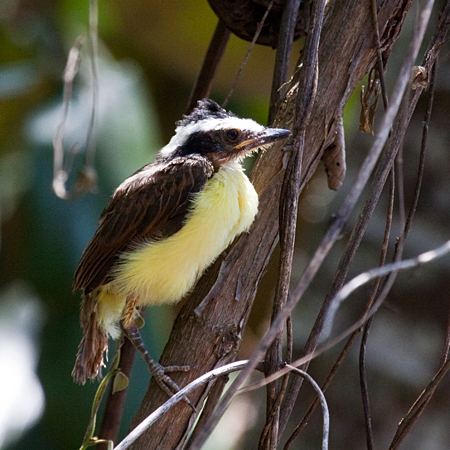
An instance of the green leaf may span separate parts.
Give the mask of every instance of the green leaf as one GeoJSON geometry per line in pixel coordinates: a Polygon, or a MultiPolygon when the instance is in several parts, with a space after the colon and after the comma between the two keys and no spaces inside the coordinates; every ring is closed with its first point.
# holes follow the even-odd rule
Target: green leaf
{"type": "Polygon", "coordinates": [[[114,378],[113,385],[113,394],[117,392],[121,391],[127,388],[129,383],[129,379],[124,373],[119,371],[115,376],[114,378]]]}

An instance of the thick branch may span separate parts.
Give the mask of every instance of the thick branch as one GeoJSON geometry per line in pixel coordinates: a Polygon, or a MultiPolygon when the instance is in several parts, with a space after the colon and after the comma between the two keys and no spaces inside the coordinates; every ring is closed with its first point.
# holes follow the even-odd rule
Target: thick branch
{"type": "MultiPolygon", "coordinates": [[[[185,374],[173,374],[174,379],[181,387],[213,368],[231,361],[235,357],[260,278],[264,272],[278,237],[278,202],[284,170],[283,164],[285,153],[277,146],[260,157],[252,173],[252,180],[260,196],[260,211],[250,233],[240,237],[232,248],[227,251],[225,257],[216,263],[201,280],[181,311],[174,325],[170,339],[161,358],[162,365],[190,365],[194,369],[185,374]]],[[[333,121],[342,102],[346,100],[359,81],[373,65],[376,59],[376,51],[368,5],[357,0],[340,0],[331,3],[327,18],[324,24],[319,55],[319,76],[315,108],[306,134],[302,167],[301,188],[309,180],[319,164],[322,149],[333,140],[333,121]],[[351,27],[342,26],[351,22],[351,27]]],[[[192,411],[186,404],[179,404],[172,412],[155,424],[134,445],[132,449],[175,448],[184,441],[192,419],[192,411]]],[[[380,0],[378,4],[381,45],[386,58],[397,35],[409,4],[409,0],[380,0]]],[[[298,101],[296,85],[289,85],[286,99],[278,112],[275,122],[276,126],[291,127],[298,101]]],[[[164,393],[152,382],[134,422],[134,427],[152,411],[166,400],[164,393]]],[[[189,397],[192,403],[199,405],[207,392],[201,389],[189,397]]]]}

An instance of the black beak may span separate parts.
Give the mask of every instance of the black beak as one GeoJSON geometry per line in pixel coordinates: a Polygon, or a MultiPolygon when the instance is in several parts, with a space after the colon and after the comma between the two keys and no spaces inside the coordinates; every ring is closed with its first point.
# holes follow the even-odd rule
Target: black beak
{"type": "Polygon", "coordinates": [[[275,142],[281,140],[285,139],[291,135],[291,131],[286,129],[272,128],[266,128],[263,132],[259,133],[240,143],[235,150],[247,152],[255,149],[275,142]]]}
{"type": "Polygon", "coordinates": [[[290,130],[277,128],[266,128],[262,135],[258,136],[256,140],[258,142],[258,146],[261,146],[285,139],[292,134],[290,130]]]}

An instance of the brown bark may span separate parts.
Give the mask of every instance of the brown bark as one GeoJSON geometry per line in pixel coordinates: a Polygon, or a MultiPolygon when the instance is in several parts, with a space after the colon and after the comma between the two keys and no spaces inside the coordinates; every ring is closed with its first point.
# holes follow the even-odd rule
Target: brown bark
{"type": "MultiPolygon", "coordinates": [[[[241,339],[260,279],[264,272],[278,238],[278,209],[279,197],[284,175],[284,165],[288,160],[288,154],[277,145],[259,158],[252,172],[252,180],[260,196],[260,212],[249,234],[244,234],[202,278],[182,309],[175,323],[169,340],[160,361],[164,365],[190,365],[193,369],[187,373],[173,374],[174,381],[183,386],[207,371],[233,360],[239,348],[241,339]]],[[[333,139],[334,118],[357,84],[376,62],[376,52],[374,34],[371,22],[370,3],[357,0],[340,0],[331,2],[324,25],[319,53],[319,72],[316,100],[310,124],[306,132],[303,158],[301,188],[308,181],[318,166],[323,150],[333,139]]],[[[192,409],[184,403],[180,403],[135,442],[132,449],[174,449],[183,442],[194,418],[192,409]]],[[[378,17],[383,60],[387,59],[410,4],[410,0],[379,0],[378,5],[378,17]]],[[[166,395],[152,382],[133,423],[134,427],[166,400],[166,395]]],[[[298,101],[295,86],[289,85],[287,96],[276,116],[275,125],[290,128],[298,101]]],[[[207,390],[200,390],[188,398],[200,408],[207,390]]]]}

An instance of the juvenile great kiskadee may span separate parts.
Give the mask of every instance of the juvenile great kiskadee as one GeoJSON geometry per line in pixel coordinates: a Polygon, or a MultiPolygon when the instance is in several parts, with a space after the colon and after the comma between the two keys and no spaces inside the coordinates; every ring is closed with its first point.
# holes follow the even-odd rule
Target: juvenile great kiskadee
{"type": "Polygon", "coordinates": [[[178,388],[164,372],[169,372],[150,358],[144,348],[134,321],[139,306],[178,302],[191,290],[202,273],[239,234],[248,230],[258,210],[258,195],[243,170],[240,161],[259,148],[289,136],[291,131],[264,127],[250,119],[242,119],[226,111],[209,98],[200,101],[194,110],[177,123],[175,134],[167,145],[161,149],[154,163],[145,166],[123,182],[115,191],[101,215],[98,229],[84,251],[74,277],[73,290],[83,290],[81,309],[81,323],[83,334],[72,375],[76,382],[85,383],[86,379],[100,377],[109,337],[118,338],[121,329],[142,353],[159,385],[170,395],[178,388]]]}

